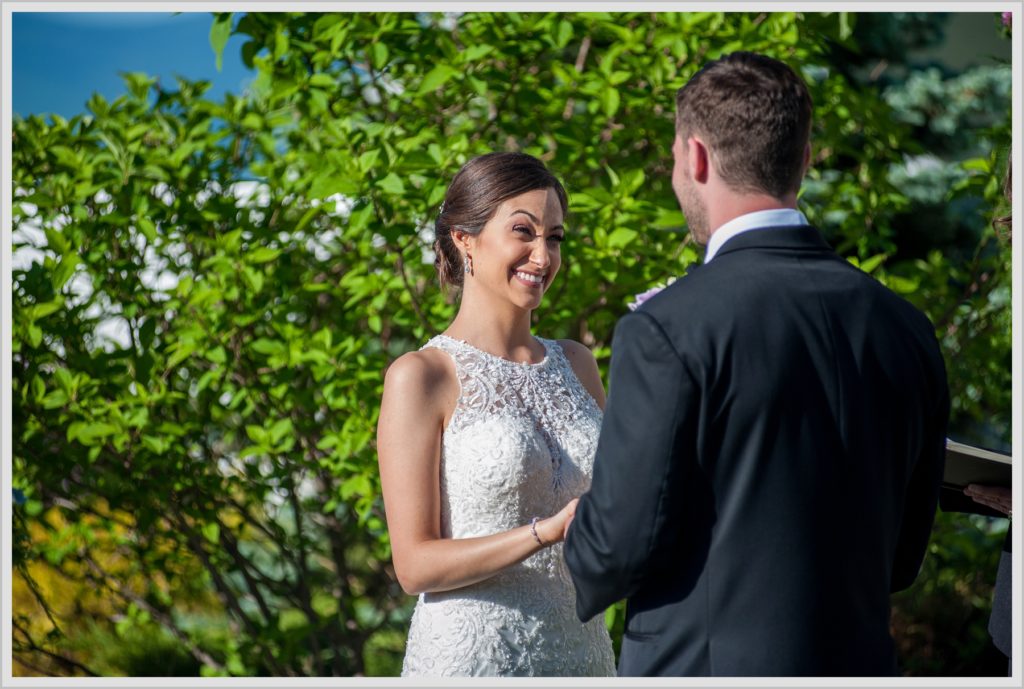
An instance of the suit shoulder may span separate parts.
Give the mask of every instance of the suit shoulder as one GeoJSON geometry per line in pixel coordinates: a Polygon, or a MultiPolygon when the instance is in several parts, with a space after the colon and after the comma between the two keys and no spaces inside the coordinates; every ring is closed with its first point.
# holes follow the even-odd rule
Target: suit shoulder
{"type": "Polygon", "coordinates": [[[866,273],[854,266],[850,265],[850,269],[862,275],[864,280],[880,293],[883,299],[887,300],[893,309],[901,314],[909,323],[934,334],[934,326],[928,315],[905,296],[895,291],[872,275],[866,273]]]}
{"type": "Polygon", "coordinates": [[[662,326],[678,318],[681,313],[685,313],[688,320],[700,317],[709,296],[714,295],[716,291],[713,287],[718,278],[709,274],[706,270],[692,270],[688,273],[676,279],[669,285],[647,300],[630,315],[643,315],[649,317],[662,326]]]}

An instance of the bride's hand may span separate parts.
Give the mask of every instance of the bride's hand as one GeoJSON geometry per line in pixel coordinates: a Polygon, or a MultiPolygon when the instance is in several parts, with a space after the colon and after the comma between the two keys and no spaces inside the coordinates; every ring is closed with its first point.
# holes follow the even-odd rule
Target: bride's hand
{"type": "Polygon", "coordinates": [[[546,519],[538,521],[536,526],[537,532],[542,541],[547,545],[551,545],[563,541],[569,525],[574,517],[577,504],[579,499],[575,498],[567,503],[558,513],[546,519]]]}

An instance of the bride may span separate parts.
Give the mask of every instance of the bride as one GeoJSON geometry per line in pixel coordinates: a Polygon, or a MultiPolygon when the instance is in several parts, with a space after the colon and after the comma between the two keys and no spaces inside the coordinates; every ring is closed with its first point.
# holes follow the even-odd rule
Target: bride
{"type": "Polygon", "coordinates": [[[402,674],[408,676],[586,676],[615,674],[612,646],[601,616],[581,625],[575,614],[575,592],[562,555],[562,541],[579,495],[588,490],[605,394],[591,351],[574,341],[537,338],[530,333],[531,314],[559,272],[567,200],[564,188],[539,160],[520,153],[492,153],[470,160],[453,179],[436,222],[435,262],[442,285],[461,288],[460,310],[445,332],[396,360],[387,370],[377,435],[381,482],[396,574],[404,591],[419,597],[411,622],[402,674]]]}

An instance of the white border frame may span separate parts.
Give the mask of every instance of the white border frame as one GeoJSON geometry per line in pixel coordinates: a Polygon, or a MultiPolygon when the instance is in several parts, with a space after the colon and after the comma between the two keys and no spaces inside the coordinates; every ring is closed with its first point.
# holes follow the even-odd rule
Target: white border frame
{"type": "MultiPolygon", "coordinates": [[[[623,10],[623,2],[564,0],[546,2],[502,0],[403,2],[285,2],[281,0],[138,2],[134,0],[117,0],[102,2],[52,2],[23,0],[0,3],[0,84],[2,160],[0,167],[0,361],[0,567],[0,687],[178,687],[194,689],[197,684],[210,687],[467,686],[549,686],[822,687],[956,687],[968,682],[975,687],[1022,687],[1022,660],[1019,654],[1013,657],[1011,678],[641,678],[567,679],[555,678],[509,679],[313,678],[27,678],[12,676],[12,546],[12,433],[12,268],[12,140],[12,12],[143,12],[276,11],[332,11],[361,12],[442,10],[449,11],[557,11],[574,12],[623,10]]],[[[1015,170],[1022,171],[1022,51],[1024,28],[1024,3],[1020,0],[995,2],[857,1],[835,2],[766,2],[731,0],[712,2],[641,1],[628,3],[630,11],[675,12],[709,10],[747,11],[960,12],[1013,12],[1015,25],[1011,40],[1013,61],[1012,163],[1015,170]]],[[[1022,175],[1019,171],[1013,178],[1013,215],[1017,238],[1012,250],[1012,305],[1013,355],[1012,424],[1014,512],[1020,515],[1024,456],[1024,411],[1022,403],[1024,365],[1022,292],[1024,288],[1024,269],[1021,233],[1022,175]]],[[[1013,532],[1013,612],[1012,635],[1022,649],[1022,536],[1020,527],[1013,532]]]]}

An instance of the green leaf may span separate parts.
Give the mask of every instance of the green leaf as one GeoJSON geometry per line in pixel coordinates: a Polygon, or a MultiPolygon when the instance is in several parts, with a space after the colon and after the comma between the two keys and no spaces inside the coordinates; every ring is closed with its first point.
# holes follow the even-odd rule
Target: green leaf
{"type": "Polygon", "coordinates": [[[210,522],[205,524],[201,527],[201,531],[206,540],[214,544],[219,543],[220,528],[218,522],[210,522]]]}
{"type": "Polygon", "coordinates": [[[318,73],[311,76],[309,80],[310,85],[312,86],[324,88],[333,88],[337,87],[337,83],[334,77],[328,74],[322,73],[318,73]]]}
{"type": "Polygon", "coordinates": [[[247,260],[252,263],[263,264],[275,260],[281,255],[282,251],[279,249],[268,247],[261,247],[245,255],[247,260]]]}
{"type": "Polygon", "coordinates": [[[43,407],[46,409],[59,409],[65,407],[69,401],[68,395],[62,390],[53,390],[46,395],[42,401],[43,407]]]}
{"type": "Polygon", "coordinates": [[[58,311],[63,307],[63,299],[58,299],[58,300],[40,304],[38,304],[32,309],[31,320],[38,320],[58,311]]]}
{"type": "Polygon", "coordinates": [[[889,257],[885,254],[878,254],[866,260],[858,267],[863,271],[870,274],[889,257]]]}
{"type": "Polygon", "coordinates": [[[658,213],[652,224],[654,228],[658,229],[677,228],[682,227],[685,223],[685,218],[682,212],[678,209],[669,209],[659,208],[658,213]]]}
{"type": "Polygon", "coordinates": [[[358,161],[359,170],[364,174],[372,169],[377,163],[380,157],[381,149],[371,149],[360,155],[358,161]]]}
{"type": "Polygon", "coordinates": [[[216,68],[219,73],[222,69],[222,56],[224,48],[231,34],[232,17],[232,13],[216,13],[215,18],[210,30],[209,40],[216,56],[216,68]]]}
{"type": "Polygon", "coordinates": [[[312,599],[312,607],[315,612],[322,617],[330,617],[336,614],[339,608],[338,599],[334,596],[323,592],[315,593],[312,599]]]}
{"type": "Polygon", "coordinates": [[[264,275],[261,271],[250,266],[245,266],[243,269],[243,275],[249,287],[253,293],[259,293],[263,288],[265,281],[264,275]]]}
{"type": "Polygon", "coordinates": [[[195,343],[183,340],[181,340],[172,345],[173,353],[167,360],[166,365],[168,369],[172,369],[191,356],[196,347],[195,343]]]}
{"type": "Polygon", "coordinates": [[[962,161],[961,164],[962,169],[969,171],[975,171],[982,172],[987,174],[992,172],[990,161],[986,158],[980,157],[962,161]]]}
{"type": "Polygon", "coordinates": [[[268,444],[268,433],[262,426],[250,424],[251,425],[246,425],[245,429],[248,437],[255,443],[262,446],[268,444]]]}
{"type": "Polygon", "coordinates": [[[292,419],[286,418],[280,420],[273,424],[269,430],[269,436],[270,440],[273,445],[278,445],[285,435],[293,431],[292,419]]]}
{"type": "Polygon", "coordinates": [[[839,12],[839,36],[841,40],[847,40],[853,34],[853,28],[851,24],[851,15],[847,12],[839,12]]]}
{"type": "Polygon", "coordinates": [[[140,345],[145,349],[149,349],[154,342],[157,322],[155,318],[148,318],[141,326],[139,330],[139,337],[140,345]]]}
{"type": "Polygon", "coordinates": [[[374,67],[378,70],[383,69],[387,62],[389,55],[389,50],[387,44],[381,40],[374,43],[372,48],[373,62],[374,67]]]}
{"type": "Polygon", "coordinates": [[[361,233],[369,224],[370,219],[374,216],[374,209],[371,205],[367,205],[357,210],[354,210],[350,215],[348,220],[349,232],[356,234],[361,233]]]}
{"type": "Polygon", "coordinates": [[[279,340],[272,340],[265,338],[260,338],[250,344],[249,348],[258,353],[266,355],[279,355],[284,354],[287,350],[285,343],[279,340]]]}
{"type": "Polygon", "coordinates": [[[469,47],[463,54],[463,58],[465,62],[475,62],[493,52],[494,48],[493,46],[485,44],[479,44],[469,47]]]}
{"type": "Polygon", "coordinates": [[[563,18],[559,23],[556,44],[560,48],[564,48],[572,38],[573,32],[572,24],[563,18]]]}
{"type": "Polygon", "coordinates": [[[33,398],[37,403],[41,403],[46,394],[46,388],[44,382],[40,376],[35,376],[32,380],[32,388],[33,398]]]}
{"type": "Polygon", "coordinates": [[[294,629],[298,629],[306,627],[309,622],[305,613],[299,609],[292,608],[284,610],[281,614],[278,620],[278,627],[281,632],[287,632],[294,629]]]}
{"type": "Polygon", "coordinates": [[[290,46],[290,40],[288,35],[285,30],[280,28],[275,32],[274,39],[274,45],[273,54],[275,58],[283,58],[287,53],[290,46]]]}
{"type": "Polygon", "coordinates": [[[638,235],[637,231],[627,228],[617,228],[608,236],[608,246],[611,248],[620,249],[631,243],[638,235]]]}
{"type": "Polygon", "coordinates": [[[74,274],[80,262],[80,258],[75,254],[64,254],[54,268],[51,283],[55,292],[59,292],[68,281],[74,274]]]}
{"type": "Polygon", "coordinates": [[[136,224],[138,228],[151,244],[155,242],[157,238],[157,234],[156,227],[150,219],[145,217],[139,217],[136,224]]]}
{"type": "Polygon", "coordinates": [[[47,246],[60,254],[68,254],[71,247],[64,233],[54,228],[47,227],[43,230],[47,240],[47,246]]]}
{"type": "Polygon", "coordinates": [[[898,293],[903,294],[912,294],[917,291],[920,284],[920,278],[905,278],[900,276],[888,275],[883,281],[889,288],[898,293]]]}
{"type": "Polygon", "coordinates": [[[420,85],[417,95],[423,95],[435,91],[449,81],[458,71],[447,65],[437,65],[427,73],[420,85]]]}
{"type": "Polygon", "coordinates": [[[264,124],[264,118],[258,113],[250,112],[243,117],[240,123],[242,127],[251,130],[259,130],[263,128],[264,124]]]}
{"type": "Polygon", "coordinates": [[[27,341],[30,346],[34,348],[38,348],[42,342],[43,332],[41,328],[34,324],[30,324],[26,329],[27,337],[27,341]]]}
{"type": "Polygon", "coordinates": [[[380,180],[377,184],[381,189],[390,194],[397,196],[401,196],[405,194],[405,186],[400,177],[392,171],[387,176],[380,180]]]}
{"type": "Polygon", "coordinates": [[[620,96],[616,88],[605,87],[600,93],[600,101],[604,114],[608,117],[614,116],[618,109],[620,104],[620,96]]]}
{"type": "Polygon", "coordinates": [[[170,447],[171,443],[166,439],[161,437],[148,435],[143,435],[141,441],[144,447],[145,447],[155,454],[160,455],[164,454],[170,447]]]}
{"type": "Polygon", "coordinates": [[[72,440],[72,427],[74,427],[74,434],[75,438],[84,445],[94,445],[106,438],[114,434],[119,430],[114,425],[104,422],[98,422],[88,423],[80,422],[81,425],[72,424],[68,431],[69,441],[72,440]]]}
{"type": "Polygon", "coordinates": [[[77,388],[75,378],[67,368],[58,368],[54,370],[54,376],[58,384],[69,396],[73,396],[77,388]]]}

